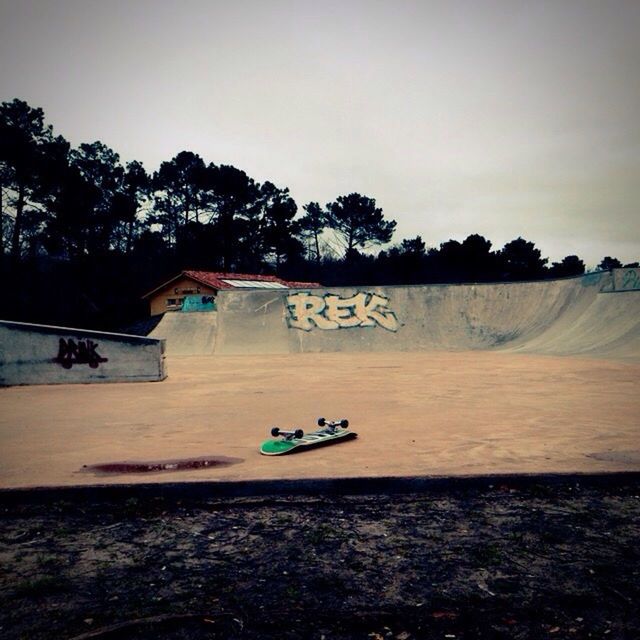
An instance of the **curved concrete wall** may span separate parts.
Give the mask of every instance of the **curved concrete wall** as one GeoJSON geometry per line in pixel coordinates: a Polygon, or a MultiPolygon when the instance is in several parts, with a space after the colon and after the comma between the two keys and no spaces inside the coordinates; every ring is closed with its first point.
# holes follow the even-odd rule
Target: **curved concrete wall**
{"type": "Polygon", "coordinates": [[[157,381],[166,378],[164,355],[164,341],[128,335],[90,331],[78,329],[4,321],[0,321],[0,386],[31,384],[44,384],[157,381]]]}
{"type": "MultiPolygon", "coordinates": [[[[273,291],[268,290],[222,291],[217,295],[217,320],[197,319],[216,334],[212,345],[209,333],[200,326],[200,339],[208,348],[198,353],[234,354],[357,351],[393,351],[498,349],[542,353],[571,354],[640,358],[640,289],[631,289],[633,274],[622,277],[616,272],[600,272],[574,278],[521,283],[332,288],[328,289],[273,291]]],[[[154,333],[167,338],[171,350],[177,354],[193,353],[193,347],[183,345],[187,334],[191,345],[197,343],[181,314],[167,314],[154,333]]]]}

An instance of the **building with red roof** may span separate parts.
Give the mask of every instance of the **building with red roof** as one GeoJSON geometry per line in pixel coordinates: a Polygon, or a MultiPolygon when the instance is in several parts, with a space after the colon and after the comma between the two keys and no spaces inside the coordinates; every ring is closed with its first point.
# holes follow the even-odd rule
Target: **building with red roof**
{"type": "Polygon", "coordinates": [[[315,282],[288,281],[273,275],[230,273],[186,270],[142,296],[149,301],[151,315],[158,315],[170,311],[180,310],[187,296],[201,296],[213,302],[219,290],[248,289],[283,289],[320,288],[322,284],[315,282]]]}

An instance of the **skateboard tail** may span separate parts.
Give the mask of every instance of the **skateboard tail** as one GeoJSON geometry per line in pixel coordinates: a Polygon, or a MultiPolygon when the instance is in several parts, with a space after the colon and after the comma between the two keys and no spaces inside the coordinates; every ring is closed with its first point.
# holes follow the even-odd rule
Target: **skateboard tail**
{"type": "Polygon", "coordinates": [[[264,455],[281,455],[289,452],[297,446],[295,442],[291,441],[275,440],[268,440],[263,442],[260,448],[260,452],[264,455]]]}

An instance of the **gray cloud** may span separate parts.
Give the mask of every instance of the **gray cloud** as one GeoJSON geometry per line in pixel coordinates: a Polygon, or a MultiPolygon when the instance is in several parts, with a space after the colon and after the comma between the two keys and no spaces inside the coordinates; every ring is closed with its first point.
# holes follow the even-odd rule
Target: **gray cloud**
{"type": "Polygon", "coordinates": [[[140,158],[150,170],[182,149],[197,151],[210,162],[235,164],[259,180],[271,180],[290,189],[300,205],[311,200],[328,201],[345,192],[360,191],[375,198],[398,223],[398,238],[420,234],[430,245],[476,232],[483,233],[498,246],[520,234],[532,240],[553,260],[575,252],[593,265],[606,253],[627,261],[640,259],[640,79],[640,4],[634,0],[602,3],[583,0],[556,2],[472,1],[220,2],[6,2],[0,9],[0,99],[19,97],[44,108],[49,121],[74,144],[100,138],[127,159],[140,158]]]}

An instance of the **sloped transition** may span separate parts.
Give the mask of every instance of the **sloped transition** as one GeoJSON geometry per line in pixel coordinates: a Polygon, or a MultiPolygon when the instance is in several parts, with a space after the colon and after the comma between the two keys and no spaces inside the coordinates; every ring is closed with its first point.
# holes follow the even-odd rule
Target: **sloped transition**
{"type": "Polygon", "coordinates": [[[246,354],[367,351],[502,350],[560,355],[580,355],[640,360],[640,269],[621,269],[558,280],[512,283],[362,287],[276,291],[255,290],[218,292],[217,313],[167,314],[151,336],[167,338],[167,352],[171,355],[246,354]]]}

